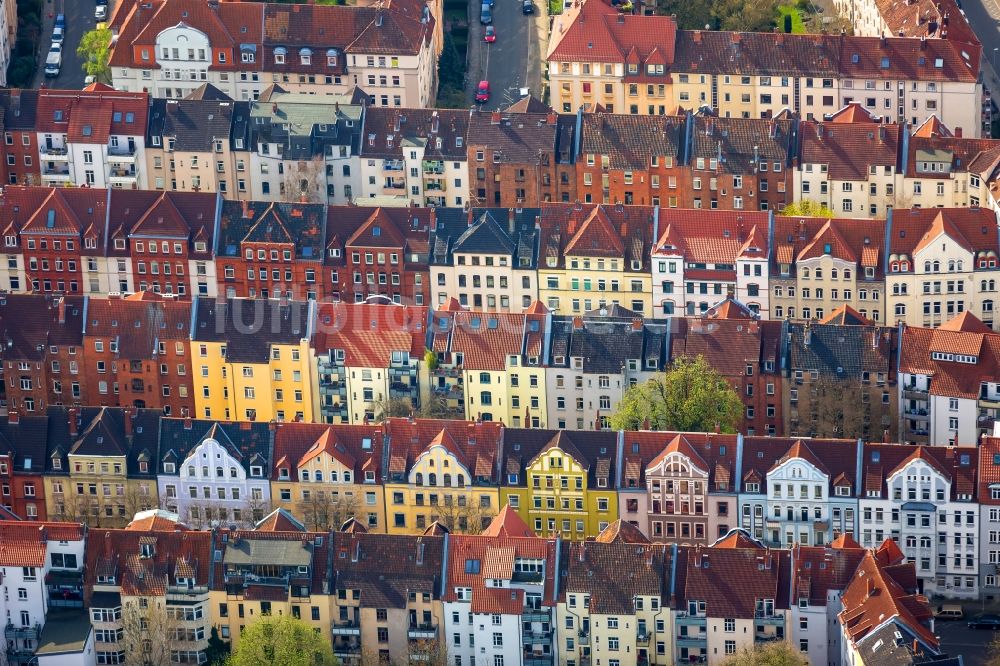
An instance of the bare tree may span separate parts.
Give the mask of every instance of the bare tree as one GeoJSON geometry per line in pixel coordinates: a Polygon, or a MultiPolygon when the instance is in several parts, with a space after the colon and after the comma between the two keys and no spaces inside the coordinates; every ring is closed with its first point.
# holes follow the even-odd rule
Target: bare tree
{"type": "Polygon", "coordinates": [[[326,203],[328,199],[326,188],[328,178],[326,165],[321,156],[310,160],[299,161],[295,163],[285,162],[285,169],[281,184],[283,191],[284,199],[291,201],[300,201],[304,203],[326,203]]]}
{"type": "Polygon", "coordinates": [[[187,640],[186,630],[168,614],[164,597],[145,597],[130,597],[124,601],[122,611],[122,628],[123,632],[122,647],[125,654],[125,663],[140,666],[167,666],[172,663],[172,648],[179,647],[180,642],[187,640]]]}
{"type": "Polygon", "coordinates": [[[495,514],[491,507],[483,507],[480,503],[464,501],[467,496],[461,495],[456,498],[447,495],[445,503],[438,506],[439,513],[437,519],[447,527],[451,532],[465,534],[480,534],[489,524],[495,514]]]}
{"type": "Polygon", "coordinates": [[[348,519],[357,517],[357,512],[359,504],[357,496],[353,493],[349,494],[326,492],[318,492],[314,490],[307,498],[302,500],[297,504],[296,512],[310,531],[317,531],[338,530],[348,519]]]}

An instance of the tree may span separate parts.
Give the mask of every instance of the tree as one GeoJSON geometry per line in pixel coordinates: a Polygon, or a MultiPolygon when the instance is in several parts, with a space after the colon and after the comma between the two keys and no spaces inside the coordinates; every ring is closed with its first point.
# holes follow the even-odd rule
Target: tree
{"type": "Polygon", "coordinates": [[[351,517],[357,518],[358,503],[357,496],[331,492],[321,492],[313,490],[309,495],[308,499],[301,500],[297,506],[297,514],[303,521],[309,531],[319,531],[338,530],[351,517]]]}
{"type": "Polygon", "coordinates": [[[144,666],[167,666],[172,663],[172,650],[180,624],[167,613],[164,597],[130,597],[123,602],[122,617],[122,648],[125,655],[126,663],[144,666]]]}
{"type": "Polygon", "coordinates": [[[208,666],[224,666],[229,656],[231,648],[231,644],[220,637],[218,629],[213,626],[210,631],[210,636],[208,640],[208,646],[205,652],[208,666]]]}
{"type": "Polygon", "coordinates": [[[767,32],[773,28],[777,17],[779,0],[715,0],[712,4],[712,10],[718,30],[749,32],[767,32]]]}
{"type": "Polygon", "coordinates": [[[255,622],[248,625],[242,633],[240,642],[228,660],[228,666],[271,666],[276,663],[285,666],[333,666],[337,663],[333,653],[331,642],[327,637],[313,630],[310,625],[299,619],[284,615],[282,616],[263,616],[255,622]]]}
{"type": "Polygon", "coordinates": [[[464,494],[453,498],[446,498],[445,503],[438,505],[439,514],[437,519],[448,528],[450,532],[474,535],[481,533],[494,517],[495,513],[491,508],[482,506],[480,502],[471,501],[475,498],[469,497],[467,502],[464,494]]]}
{"type": "Polygon", "coordinates": [[[835,213],[824,204],[809,199],[799,201],[790,203],[783,208],[780,214],[788,216],[818,217],[831,218],[835,217],[835,213]]]}
{"type": "Polygon", "coordinates": [[[805,666],[809,664],[808,659],[798,652],[786,641],[776,641],[768,644],[755,645],[751,648],[745,648],[722,662],[723,666],[805,666]]]}
{"type": "Polygon", "coordinates": [[[628,390],[610,420],[612,428],[616,430],[636,430],[647,425],[656,430],[692,431],[697,432],[711,431],[717,428],[725,432],[734,432],[743,412],[743,405],[738,394],[726,380],[700,356],[694,359],[678,359],[668,371],[628,390]]]}
{"type": "Polygon", "coordinates": [[[83,67],[87,75],[95,76],[98,81],[108,82],[110,78],[109,57],[112,34],[110,29],[104,28],[87,31],[82,37],[76,53],[83,63],[83,67]]]}
{"type": "Polygon", "coordinates": [[[690,30],[700,30],[715,24],[711,8],[711,3],[706,0],[660,0],[657,4],[657,14],[670,15],[676,16],[678,25],[681,29],[690,30]]]}
{"type": "Polygon", "coordinates": [[[293,201],[299,201],[305,203],[327,203],[328,199],[326,188],[327,182],[325,161],[321,157],[308,160],[303,160],[293,163],[285,160],[284,176],[280,184],[282,192],[282,200],[293,201]]]}
{"type": "Polygon", "coordinates": [[[411,400],[404,398],[393,398],[386,396],[376,402],[374,413],[376,422],[382,422],[388,418],[401,417],[408,417],[414,414],[416,410],[411,400]]]}

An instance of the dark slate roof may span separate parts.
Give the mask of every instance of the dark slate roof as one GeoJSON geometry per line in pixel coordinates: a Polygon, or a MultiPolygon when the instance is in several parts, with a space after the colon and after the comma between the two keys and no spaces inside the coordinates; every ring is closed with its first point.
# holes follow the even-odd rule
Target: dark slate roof
{"type": "Polygon", "coordinates": [[[452,248],[452,252],[457,252],[477,254],[484,253],[512,254],[515,249],[515,245],[505,229],[498,224],[489,211],[483,213],[476,219],[475,223],[457,238],[452,248]]]}
{"type": "Polygon", "coordinates": [[[629,359],[639,359],[641,368],[647,369],[646,359],[655,359],[656,369],[661,369],[666,360],[665,348],[666,326],[661,324],[643,323],[641,329],[634,328],[633,322],[617,320],[611,317],[591,316],[584,318],[554,317],[550,360],[556,356],[565,357],[561,367],[569,367],[571,357],[583,357],[583,371],[587,373],[618,374],[629,359]]]}
{"type": "Polygon", "coordinates": [[[128,477],[154,478],[155,474],[154,457],[156,453],[159,421],[163,414],[160,410],[130,409],[128,415],[125,408],[97,407],[69,408],[54,406],[47,408],[48,428],[48,437],[46,449],[46,474],[69,474],[68,455],[113,456],[126,456],[128,477]],[[77,436],[71,435],[69,421],[74,414],[77,422],[77,436]],[[52,460],[55,456],[62,459],[62,470],[52,470],[52,460]],[[145,473],[139,473],[139,464],[142,460],[150,464],[145,473]],[[131,435],[127,434],[125,418],[131,419],[131,435]]]}
{"type": "Polygon", "coordinates": [[[665,595],[665,584],[672,566],[670,548],[663,544],[638,544],[622,542],[606,543],[596,541],[566,543],[566,554],[559,568],[565,572],[563,588],[567,593],[583,593],[591,595],[589,611],[593,614],[630,615],[635,613],[635,596],[653,596],[661,598],[665,595]]]}
{"type": "Polygon", "coordinates": [[[468,154],[465,146],[470,114],[466,111],[408,108],[371,107],[366,109],[364,119],[364,135],[361,148],[362,156],[390,159],[400,159],[406,141],[425,144],[424,159],[439,159],[465,162],[468,154]]]}
{"type": "Polygon", "coordinates": [[[456,251],[472,253],[505,252],[511,256],[513,267],[535,268],[538,233],[534,226],[539,213],[537,208],[476,208],[466,212],[459,208],[441,208],[436,210],[436,225],[432,234],[430,264],[435,265],[448,265],[452,263],[452,254],[456,251]]]}
{"type": "Polygon", "coordinates": [[[211,150],[214,140],[224,140],[229,143],[233,128],[233,115],[235,104],[232,100],[200,99],[170,99],[154,98],[151,105],[149,124],[147,131],[147,144],[152,146],[151,137],[156,136],[162,137],[162,144],[166,145],[166,139],[171,137],[175,139],[174,150],[198,152],[211,150]]]}
{"type": "Polygon", "coordinates": [[[684,140],[685,120],[684,116],[649,116],[598,113],[583,115],[582,132],[580,139],[580,154],[608,155],[611,169],[624,169],[645,170],[649,168],[652,156],[667,156],[679,162],[681,146],[684,140]]]}
{"type": "Polygon", "coordinates": [[[469,131],[470,145],[483,146],[490,150],[499,152],[501,163],[516,163],[539,164],[541,155],[552,155],[556,149],[557,122],[559,117],[555,114],[533,113],[493,113],[480,111],[472,113],[469,122],[469,131]]]}
{"type": "Polygon", "coordinates": [[[901,666],[922,665],[947,666],[961,666],[963,660],[945,655],[926,654],[923,649],[915,655],[913,647],[914,640],[918,636],[911,632],[905,623],[894,620],[886,623],[876,630],[866,635],[858,648],[863,657],[866,666],[901,666]],[[897,632],[903,638],[896,638],[897,632]]]}
{"type": "Polygon", "coordinates": [[[872,372],[885,372],[890,380],[894,378],[897,340],[897,329],[872,326],[838,326],[837,325],[809,324],[789,324],[784,343],[790,370],[819,370],[821,375],[835,378],[861,380],[863,371],[872,372]]]}
{"type": "Polygon", "coordinates": [[[20,414],[18,423],[10,424],[7,416],[0,417],[0,454],[10,454],[12,458],[13,473],[30,473],[41,474],[45,467],[46,447],[48,428],[48,420],[46,416],[20,414]]]}
{"type": "Polygon", "coordinates": [[[409,593],[426,593],[438,599],[444,552],[444,537],[335,532],[333,536],[333,548],[334,588],[338,590],[360,590],[362,605],[367,608],[406,608],[409,593]]]}
{"type": "Polygon", "coordinates": [[[688,150],[691,161],[697,158],[711,159],[721,157],[719,171],[737,174],[753,174],[757,161],[779,162],[788,167],[795,154],[797,128],[795,121],[782,119],[752,119],[696,116],[688,150]]]}
{"type": "Polygon", "coordinates": [[[224,201],[219,226],[219,257],[238,257],[242,255],[241,242],[262,243],[294,244],[297,260],[322,262],[323,256],[327,207],[323,204],[224,201]]]}
{"type": "Polygon", "coordinates": [[[617,459],[617,438],[615,433],[607,431],[582,431],[504,428],[504,437],[502,478],[506,486],[509,474],[519,474],[519,486],[526,485],[525,469],[536,457],[549,448],[556,446],[575,458],[588,472],[588,488],[598,488],[597,477],[605,478],[609,490],[615,487],[617,459]]]}
{"type": "Polygon", "coordinates": [[[47,352],[46,345],[81,346],[83,342],[83,296],[69,296],[57,297],[48,295],[24,294],[0,294],[0,351],[6,360],[18,359],[43,361],[47,352]],[[61,311],[64,323],[59,323],[61,311]],[[60,297],[65,305],[60,308],[60,297]]]}
{"type": "Polygon", "coordinates": [[[197,341],[227,343],[226,361],[236,363],[267,363],[271,344],[295,344],[309,335],[309,304],[304,302],[282,303],[276,300],[234,299],[219,303],[212,298],[202,297],[195,302],[196,316],[192,340],[197,341]]]}
{"type": "Polygon", "coordinates": [[[262,466],[264,475],[261,479],[268,479],[273,443],[273,435],[269,423],[253,422],[219,422],[208,420],[197,420],[178,418],[162,418],[160,425],[157,462],[158,474],[164,475],[162,462],[175,462],[175,475],[179,475],[181,465],[189,454],[206,439],[214,439],[227,448],[230,454],[239,461],[249,477],[251,463],[262,466]]]}
{"type": "Polygon", "coordinates": [[[38,90],[5,89],[0,92],[0,109],[2,109],[3,128],[7,130],[15,130],[19,129],[34,130],[36,125],[36,117],[38,97],[38,90]]]}

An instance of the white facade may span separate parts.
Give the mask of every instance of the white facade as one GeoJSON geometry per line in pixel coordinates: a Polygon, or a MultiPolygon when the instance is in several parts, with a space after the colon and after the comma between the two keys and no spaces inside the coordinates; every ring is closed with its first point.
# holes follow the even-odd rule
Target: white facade
{"type": "Polygon", "coordinates": [[[181,462],[164,461],[157,479],[161,502],[167,510],[177,513],[183,522],[196,529],[208,528],[217,522],[223,524],[247,524],[253,522],[253,509],[267,507],[270,501],[270,483],[264,475],[258,478],[249,476],[243,462],[234,458],[229,449],[214,438],[207,437],[181,462]]]}
{"type": "Polygon", "coordinates": [[[803,545],[825,545],[830,517],[828,500],[829,476],[802,458],[791,458],[772,469],[767,476],[768,510],[767,522],[769,539],[772,543],[780,543],[784,547],[790,547],[796,543],[803,545]]]}
{"type": "Polygon", "coordinates": [[[148,187],[143,166],[145,162],[144,153],[145,135],[111,135],[107,144],[68,142],[66,133],[38,132],[37,137],[42,186],[85,186],[93,188],[109,188],[142,189],[148,187]]]}
{"type": "Polygon", "coordinates": [[[841,633],[839,627],[838,615],[843,608],[840,598],[841,590],[826,590],[826,606],[818,606],[807,603],[804,605],[792,603],[790,610],[790,640],[793,646],[808,655],[808,662],[814,666],[839,666],[841,650],[841,633]]]}

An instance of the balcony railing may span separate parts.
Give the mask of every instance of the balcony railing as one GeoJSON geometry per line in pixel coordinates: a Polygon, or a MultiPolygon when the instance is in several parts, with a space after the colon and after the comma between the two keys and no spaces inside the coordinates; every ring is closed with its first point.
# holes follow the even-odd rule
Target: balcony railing
{"type": "Polygon", "coordinates": [[[41,630],[41,625],[21,626],[16,626],[12,623],[8,623],[5,628],[5,638],[9,640],[17,638],[31,640],[37,640],[39,634],[41,630]]]}
{"type": "Polygon", "coordinates": [[[427,624],[410,624],[408,631],[408,638],[416,640],[421,639],[430,640],[436,637],[438,628],[437,625],[427,624]]]}
{"type": "Polygon", "coordinates": [[[360,628],[359,623],[352,621],[338,621],[332,625],[331,631],[333,635],[348,636],[360,636],[360,628]]]}
{"type": "Polygon", "coordinates": [[[68,149],[65,147],[54,147],[40,146],[40,153],[48,158],[64,158],[68,157],[68,149]]]}

